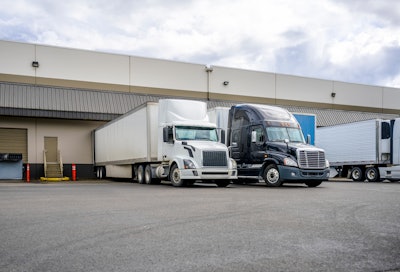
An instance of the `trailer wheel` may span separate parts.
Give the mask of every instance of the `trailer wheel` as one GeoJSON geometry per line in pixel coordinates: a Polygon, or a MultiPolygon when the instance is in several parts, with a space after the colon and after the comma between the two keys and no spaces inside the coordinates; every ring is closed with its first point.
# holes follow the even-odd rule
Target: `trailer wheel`
{"type": "Polygon", "coordinates": [[[265,182],[268,187],[278,187],[282,185],[282,181],[280,178],[280,174],[276,165],[272,164],[266,167],[263,174],[263,178],[265,182]]]}
{"type": "Polygon", "coordinates": [[[185,180],[181,179],[180,171],[176,164],[172,164],[174,165],[171,167],[170,175],[169,178],[173,186],[177,187],[181,187],[185,185],[187,185],[186,184],[185,180]]]}
{"type": "Polygon", "coordinates": [[[152,184],[151,166],[149,164],[147,165],[146,166],[144,172],[144,182],[147,184],[152,184]]]}
{"type": "Polygon", "coordinates": [[[230,184],[230,180],[216,180],[215,182],[218,187],[226,187],[230,184]]]}
{"type": "Polygon", "coordinates": [[[379,170],[375,167],[370,167],[368,168],[367,168],[365,173],[366,177],[369,182],[374,182],[379,181],[380,177],[379,174],[379,170]]]}
{"type": "Polygon", "coordinates": [[[143,165],[139,165],[137,169],[137,179],[139,184],[144,184],[145,180],[144,182],[144,169],[143,165]]]}
{"type": "Polygon", "coordinates": [[[363,170],[359,167],[354,167],[351,172],[351,177],[353,180],[354,181],[362,181],[366,178],[364,178],[364,174],[363,170]]]}

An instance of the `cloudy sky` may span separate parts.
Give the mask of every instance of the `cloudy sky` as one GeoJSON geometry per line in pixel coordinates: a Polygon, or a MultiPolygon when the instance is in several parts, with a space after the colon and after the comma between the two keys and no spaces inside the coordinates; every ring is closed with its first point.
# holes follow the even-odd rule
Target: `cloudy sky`
{"type": "Polygon", "coordinates": [[[296,75],[334,80],[400,88],[400,0],[394,0],[70,0],[66,1],[48,0],[0,0],[0,39],[99,51],[196,63],[296,75]]]}

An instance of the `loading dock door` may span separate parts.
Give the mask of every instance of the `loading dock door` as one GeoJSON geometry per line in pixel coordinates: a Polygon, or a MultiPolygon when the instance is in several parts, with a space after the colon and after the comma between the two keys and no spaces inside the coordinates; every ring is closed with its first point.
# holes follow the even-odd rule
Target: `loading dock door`
{"type": "Polygon", "coordinates": [[[27,129],[9,128],[0,128],[0,153],[18,153],[22,154],[22,161],[26,163],[28,162],[27,143],[27,129]]]}
{"type": "Polygon", "coordinates": [[[0,179],[22,179],[23,162],[27,162],[27,129],[0,128],[0,179]]]}
{"type": "Polygon", "coordinates": [[[22,171],[23,171],[22,154],[10,153],[0,153],[0,179],[22,179],[23,176],[22,171]]]}

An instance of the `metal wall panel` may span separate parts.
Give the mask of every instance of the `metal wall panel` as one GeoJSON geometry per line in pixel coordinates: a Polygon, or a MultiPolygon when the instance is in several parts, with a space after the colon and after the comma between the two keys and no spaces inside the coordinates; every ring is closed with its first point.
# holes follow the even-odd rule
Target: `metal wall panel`
{"type": "MultiPolygon", "coordinates": [[[[62,88],[37,86],[31,85],[0,82],[0,114],[12,116],[39,117],[91,120],[110,120],[135,108],[149,101],[157,101],[161,98],[167,98],[164,96],[147,95],[131,93],[124,93],[79,89],[62,88]]],[[[400,116],[397,114],[389,114],[326,109],[296,106],[283,105],[277,105],[287,109],[292,112],[316,114],[317,118],[317,126],[327,126],[377,118],[390,119],[400,116]]],[[[228,107],[241,102],[237,102],[218,100],[211,100],[199,99],[208,103],[208,109],[219,106],[228,107]]]]}
{"type": "MultiPolygon", "coordinates": [[[[8,112],[14,115],[16,111],[11,111],[11,109],[24,109],[25,111],[29,109],[31,114],[35,111],[41,111],[41,115],[45,115],[45,117],[59,117],[61,114],[51,115],[53,111],[66,113],[70,112],[74,115],[81,113],[96,114],[104,115],[105,114],[111,115],[122,114],[148,101],[156,101],[161,97],[128,93],[109,92],[89,90],[62,88],[37,86],[21,84],[5,83],[0,83],[0,109],[2,109],[4,115],[4,108],[9,109],[8,112]],[[43,114],[45,111],[51,111],[46,114],[43,114]]],[[[90,119],[90,117],[86,117],[85,119],[90,119]]],[[[30,115],[36,117],[37,115],[30,115]]]]}

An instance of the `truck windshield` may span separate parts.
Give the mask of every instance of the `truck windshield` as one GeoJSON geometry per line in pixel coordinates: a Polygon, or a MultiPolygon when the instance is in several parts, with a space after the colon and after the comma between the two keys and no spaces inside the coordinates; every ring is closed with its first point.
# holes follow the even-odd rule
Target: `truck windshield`
{"type": "Polygon", "coordinates": [[[296,142],[305,143],[305,141],[302,133],[300,129],[296,128],[284,127],[268,127],[266,128],[267,136],[269,141],[283,141],[287,139],[291,142],[296,142]]]}
{"type": "Polygon", "coordinates": [[[176,136],[176,140],[198,140],[209,141],[213,141],[217,142],[218,140],[217,132],[215,128],[203,127],[181,126],[177,126],[175,132],[176,136]]]}

